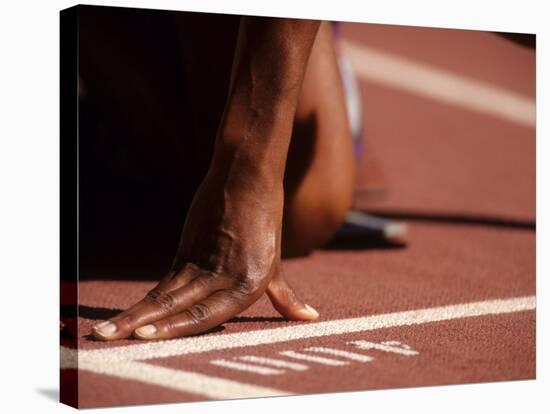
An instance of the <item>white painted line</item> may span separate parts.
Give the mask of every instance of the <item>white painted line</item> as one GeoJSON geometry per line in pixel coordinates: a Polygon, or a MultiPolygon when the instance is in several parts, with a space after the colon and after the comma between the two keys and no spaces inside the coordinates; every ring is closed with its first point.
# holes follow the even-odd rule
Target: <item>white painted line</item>
{"type": "Polygon", "coordinates": [[[288,350],[290,351],[283,351],[279,352],[279,354],[292,358],[318,363],[324,365],[335,366],[339,366],[348,365],[348,362],[315,356],[304,354],[288,350]]]}
{"type": "Polygon", "coordinates": [[[374,358],[370,356],[341,350],[331,348],[319,347],[312,347],[310,348],[306,348],[305,351],[315,352],[320,353],[324,353],[345,358],[356,361],[363,362],[371,362],[374,358]]]}
{"type": "Polygon", "coordinates": [[[218,350],[238,348],[293,341],[311,338],[369,331],[378,329],[401,326],[406,326],[472,317],[501,314],[532,310],[536,307],[536,296],[528,296],[515,298],[492,300],[391,313],[337,320],[298,324],[284,327],[227,334],[210,335],[154,342],[92,350],[80,350],[78,354],[79,361],[89,356],[98,357],[106,361],[129,360],[142,360],[200,353],[218,350]]]}
{"type": "Polygon", "coordinates": [[[498,117],[530,127],[536,127],[536,105],[534,99],[492,84],[468,77],[428,64],[416,62],[397,55],[385,52],[369,47],[346,41],[344,48],[358,77],[394,88],[404,90],[418,95],[498,117]]]}
{"type": "Polygon", "coordinates": [[[68,368],[72,369],[76,369],[78,366],[78,350],[61,346],[60,349],[60,369],[68,368]]]}
{"type": "Polygon", "coordinates": [[[359,348],[359,349],[368,350],[374,349],[386,352],[390,352],[408,356],[417,355],[418,353],[417,351],[413,350],[408,346],[400,346],[401,344],[396,346],[385,343],[377,343],[361,340],[349,342],[352,344],[359,348]]]}
{"type": "Polygon", "coordinates": [[[213,399],[225,399],[248,398],[282,395],[291,395],[291,393],[271,388],[263,387],[197,373],[163,367],[135,361],[107,362],[103,360],[94,358],[85,358],[85,362],[78,367],[93,372],[165,387],[179,391],[201,395],[213,399]]]}
{"type": "Polygon", "coordinates": [[[411,349],[411,347],[407,344],[402,343],[398,341],[392,340],[394,341],[384,341],[380,343],[384,345],[394,346],[398,346],[405,349],[411,349]]]}
{"type": "Polygon", "coordinates": [[[294,362],[290,362],[278,359],[264,357],[260,357],[251,355],[242,356],[238,357],[239,360],[274,366],[280,368],[286,368],[297,371],[304,371],[308,369],[308,366],[294,362]]]}
{"type": "Polygon", "coordinates": [[[284,373],[284,370],[277,369],[248,364],[232,361],[221,359],[209,361],[214,365],[246,372],[250,372],[262,375],[279,375],[284,373]]]}

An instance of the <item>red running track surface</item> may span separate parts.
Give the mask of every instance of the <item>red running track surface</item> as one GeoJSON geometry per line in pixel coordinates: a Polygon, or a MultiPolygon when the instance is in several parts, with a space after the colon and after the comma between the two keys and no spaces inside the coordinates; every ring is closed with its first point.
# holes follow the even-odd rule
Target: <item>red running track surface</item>
{"type": "MultiPolygon", "coordinates": [[[[357,199],[355,207],[404,220],[410,227],[404,244],[384,244],[320,250],[307,257],[285,261],[286,275],[306,302],[319,309],[321,322],[500,299],[535,296],[535,127],[443,102],[369,80],[362,79],[367,150],[374,154],[384,167],[388,191],[382,200],[357,199]]],[[[525,310],[450,319],[413,325],[384,326],[361,331],[293,339],[253,346],[246,346],[147,359],[147,366],[201,374],[216,379],[289,393],[313,393],[535,378],[535,312],[532,306],[525,310]],[[261,373],[215,365],[212,361],[237,361],[245,355],[301,364],[304,370],[276,367],[248,361],[248,365],[271,368],[261,373]],[[339,365],[300,360],[279,353],[286,351],[327,358],[339,365]],[[306,350],[311,347],[351,352],[363,361],[306,350]],[[394,350],[404,345],[379,345],[389,340],[408,345],[415,354],[405,355],[394,350]],[[355,343],[375,343],[380,348],[360,349],[355,343]]],[[[535,88],[535,52],[488,33],[469,31],[374,25],[343,24],[343,35],[348,41],[500,87],[533,100],[535,88]]],[[[152,369],[145,380],[81,369],[78,373],[65,362],[61,381],[73,382],[78,375],[79,406],[88,407],[194,401],[216,398],[187,388],[184,382],[175,387],[155,384],[159,372],[152,369]]],[[[76,332],[81,350],[116,349],[143,343],[135,339],[103,344],[89,339],[90,327],[140,299],[155,282],[91,280],[80,282],[78,330],[69,323],[68,332],[76,332]]],[[[213,338],[257,330],[271,334],[274,328],[305,325],[282,320],[264,298],[241,315],[203,338],[213,338]]],[[[223,386],[213,381],[211,392],[223,395],[223,386]]],[[[71,339],[62,338],[62,345],[70,347],[71,339]]],[[[188,342],[178,342],[183,354],[188,342]]]]}

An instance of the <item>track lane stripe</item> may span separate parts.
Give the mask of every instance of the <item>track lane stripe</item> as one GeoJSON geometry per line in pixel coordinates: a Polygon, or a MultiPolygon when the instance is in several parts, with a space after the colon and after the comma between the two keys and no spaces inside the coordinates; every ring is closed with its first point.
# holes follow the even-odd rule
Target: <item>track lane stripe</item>
{"type": "Polygon", "coordinates": [[[233,361],[222,359],[218,359],[210,361],[211,364],[222,367],[227,368],[238,370],[246,372],[250,372],[262,375],[279,375],[284,373],[284,370],[266,367],[250,364],[233,361]]]}
{"type": "Polygon", "coordinates": [[[304,350],[306,351],[320,353],[325,353],[325,354],[337,356],[348,359],[361,362],[369,362],[375,359],[370,356],[341,350],[337,349],[321,347],[311,347],[304,350]]]}
{"type": "Polygon", "coordinates": [[[344,49],[358,77],[365,80],[384,85],[449,104],[455,105],[475,111],[495,116],[530,127],[536,127],[536,104],[534,98],[508,90],[504,88],[431,65],[410,60],[400,56],[348,41],[344,41],[344,49]]]}
{"type": "Polygon", "coordinates": [[[164,367],[136,361],[127,361],[109,362],[96,358],[86,358],[84,364],[81,360],[78,368],[100,374],[108,375],[129,380],[139,381],[148,384],[160,386],[183,392],[201,395],[207,398],[216,399],[226,399],[249,398],[283,395],[292,395],[292,393],[272,388],[258,386],[222,378],[210,376],[198,373],[164,367]]]}
{"type": "Polygon", "coordinates": [[[282,351],[278,354],[291,358],[317,363],[322,365],[335,366],[342,366],[350,364],[345,361],[331,359],[323,357],[316,356],[299,353],[294,351],[289,350],[287,351],[282,351]]]}
{"type": "Polygon", "coordinates": [[[92,350],[79,350],[78,355],[78,361],[91,357],[98,357],[106,361],[135,360],[142,360],[200,353],[212,351],[293,341],[309,338],[360,332],[392,327],[422,324],[471,317],[500,314],[531,310],[536,308],[536,296],[527,296],[514,298],[483,301],[390,313],[354,318],[298,324],[285,327],[249,331],[230,334],[222,334],[193,337],[92,350]]]}
{"type": "Polygon", "coordinates": [[[279,368],[285,368],[297,371],[304,371],[308,369],[308,366],[294,362],[290,362],[278,359],[264,357],[260,357],[251,355],[247,355],[245,356],[239,356],[238,359],[249,362],[253,362],[266,365],[270,365],[279,368]]]}
{"type": "Polygon", "coordinates": [[[350,342],[350,344],[354,345],[360,349],[369,350],[373,349],[382,351],[395,353],[408,356],[417,355],[418,352],[409,348],[405,348],[398,346],[393,346],[386,343],[376,343],[363,340],[354,341],[350,342]]]}

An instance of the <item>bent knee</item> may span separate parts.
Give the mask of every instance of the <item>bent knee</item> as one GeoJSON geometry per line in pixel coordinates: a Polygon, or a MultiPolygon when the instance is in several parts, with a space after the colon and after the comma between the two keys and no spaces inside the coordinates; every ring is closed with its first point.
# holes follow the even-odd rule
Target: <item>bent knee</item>
{"type": "Polygon", "coordinates": [[[290,205],[286,206],[283,224],[282,245],[283,256],[288,257],[305,255],[329,241],[344,222],[346,215],[351,203],[351,191],[331,191],[323,188],[315,194],[301,195],[298,199],[294,199],[290,205]]]}

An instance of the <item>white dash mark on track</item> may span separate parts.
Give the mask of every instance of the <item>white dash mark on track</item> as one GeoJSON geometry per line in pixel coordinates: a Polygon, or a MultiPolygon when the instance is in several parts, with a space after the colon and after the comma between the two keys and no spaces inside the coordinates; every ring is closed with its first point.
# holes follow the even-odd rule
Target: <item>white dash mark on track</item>
{"type": "Polygon", "coordinates": [[[339,366],[348,365],[348,362],[339,360],[332,359],[316,356],[304,354],[293,351],[282,351],[278,353],[291,358],[299,359],[297,360],[303,360],[320,364],[324,365],[335,366],[339,366]]]}
{"type": "Polygon", "coordinates": [[[161,386],[179,391],[201,395],[213,399],[251,398],[281,395],[292,395],[289,392],[207,375],[199,373],[164,367],[136,361],[125,361],[106,363],[96,357],[87,356],[79,359],[79,368],[96,373],[137,381],[149,384],[161,386]]]}
{"type": "Polygon", "coordinates": [[[274,366],[278,368],[286,368],[297,371],[304,371],[308,369],[308,366],[294,362],[290,362],[278,359],[248,355],[246,356],[241,356],[237,359],[249,362],[253,362],[261,364],[274,366]]]}
{"type": "Polygon", "coordinates": [[[310,348],[306,348],[305,351],[315,352],[319,353],[323,353],[349,359],[352,360],[362,362],[371,362],[374,358],[370,356],[341,350],[331,348],[319,347],[312,347],[310,348]]]}
{"type": "Polygon", "coordinates": [[[243,363],[221,359],[209,361],[214,365],[232,369],[246,372],[250,372],[262,375],[279,375],[285,372],[282,370],[243,363]]]}
{"type": "Polygon", "coordinates": [[[385,341],[381,342],[381,344],[391,346],[398,346],[405,349],[411,349],[411,347],[407,344],[402,343],[398,341],[394,341],[394,340],[392,341],[385,341]]]}
{"type": "Polygon", "coordinates": [[[360,349],[369,350],[373,349],[382,351],[387,352],[395,353],[408,356],[416,355],[419,353],[416,351],[411,349],[408,345],[395,341],[388,341],[380,343],[371,342],[363,340],[349,342],[354,345],[360,349]]]}

